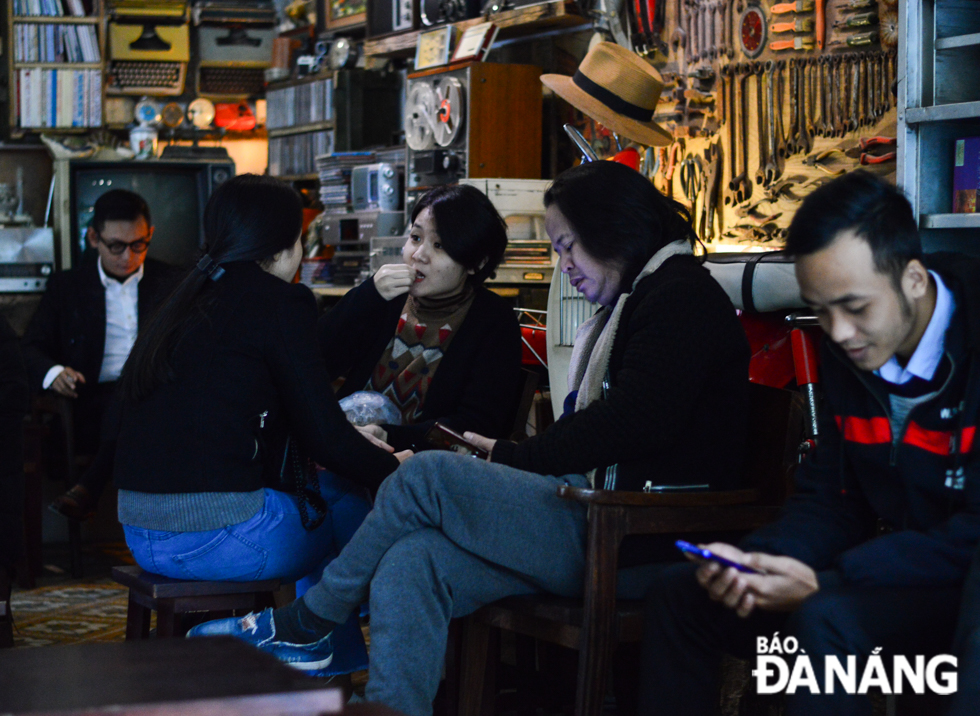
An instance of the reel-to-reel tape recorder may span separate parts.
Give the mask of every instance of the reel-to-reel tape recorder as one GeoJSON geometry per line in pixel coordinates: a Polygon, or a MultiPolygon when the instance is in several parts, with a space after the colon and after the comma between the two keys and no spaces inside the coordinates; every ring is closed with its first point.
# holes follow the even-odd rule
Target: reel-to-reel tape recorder
{"type": "Polygon", "coordinates": [[[405,122],[406,138],[410,147],[416,150],[424,150],[450,146],[458,138],[462,125],[464,111],[462,82],[457,77],[437,77],[429,81],[418,81],[413,84],[408,94],[407,101],[410,110],[406,112],[405,122]]]}
{"type": "Polygon", "coordinates": [[[542,114],[539,77],[542,70],[533,66],[486,63],[480,62],[447,70],[443,69],[410,75],[407,89],[404,120],[407,148],[406,184],[407,190],[406,211],[410,211],[415,196],[434,186],[456,182],[465,178],[505,177],[510,178],[540,178],[542,114]]]}

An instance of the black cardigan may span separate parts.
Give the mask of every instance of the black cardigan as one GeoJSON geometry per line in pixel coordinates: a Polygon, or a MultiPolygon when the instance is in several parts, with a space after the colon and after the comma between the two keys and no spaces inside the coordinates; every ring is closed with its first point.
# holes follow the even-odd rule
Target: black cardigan
{"type": "MultiPolygon", "coordinates": [[[[521,344],[520,329],[513,311],[505,300],[482,286],[477,288],[474,300],[462,324],[441,361],[428,389],[419,421],[412,425],[395,426],[385,425],[389,443],[397,449],[428,449],[423,435],[438,420],[459,432],[470,431],[493,438],[508,436],[511,430],[518,401],[521,376],[521,344]]],[[[346,379],[338,394],[338,399],[364,389],[394,333],[406,299],[404,294],[386,302],[378,293],[373,280],[368,280],[344,296],[338,305],[319,319],[317,334],[330,376],[346,379]]]]}
{"type": "MultiPolygon", "coordinates": [[[[562,475],[619,465],[618,489],[641,490],[648,480],[654,485],[710,485],[712,489],[729,489],[740,482],[746,432],[749,348],[734,308],[725,293],[693,256],[670,257],[658,270],[641,281],[626,302],[613,347],[609,365],[611,384],[607,397],[560,419],[543,433],[518,444],[498,441],[492,455],[493,461],[541,474],[562,475]]],[[[603,487],[603,478],[599,475],[596,487],[603,487]]]]}
{"type": "Polygon", "coordinates": [[[205,289],[213,294],[201,317],[184,332],[174,351],[174,380],[158,386],[148,398],[136,403],[124,402],[115,459],[114,480],[120,489],[154,493],[249,492],[264,487],[263,465],[275,465],[283,456],[269,441],[269,435],[290,432],[314,461],[356,482],[374,488],[399,465],[395,457],[371,444],[348,423],[330,388],[326,370],[315,340],[316,305],[312,294],[306,286],[289,284],[263,271],[253,261],[226,265],[226,274],[205,289]],[[261,444],[270,444],[269,450],[258,449],[261,444]]]}

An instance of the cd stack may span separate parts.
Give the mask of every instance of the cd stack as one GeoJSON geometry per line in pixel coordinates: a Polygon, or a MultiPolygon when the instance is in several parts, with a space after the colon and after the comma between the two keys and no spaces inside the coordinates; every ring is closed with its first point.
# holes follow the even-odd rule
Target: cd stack
{"type": "Polygon", "coordinates": [[[309,83],[278,89],[270,89],[267,93],[267,127],[269,131],[269,174],[276,176],[304,176],[315,173],[314,156],[333,153],[335,134],[333,127],[333,82],[330,78],[309,83]]]}
{"type": "Polygon", "coordinates": [[[315,173],[314,156],[328,154],[333,150],[334,134],[332,130],[326,130],[279,137],[269,137],[269,174],[275,176],[303,176],[315,173]]]}
{"type": "Polygon", "coordinates": [[[267,100],[267,129],[291,128],[333,121],[333,84],[331,79],[325,79],[317,82],[268,91],[266,96],[267,100]]]}
{"type": "Polygon", "coordinates": [[[320,192],[320,199],[326,213],[342,214],[349,212],[352,208],[351,204],[350,181],[352,168],[359,165],[374,163],[375,157],[374,152],[346,152],[324,155],[316,157],[316,168],[319,174],[320,192]]]}

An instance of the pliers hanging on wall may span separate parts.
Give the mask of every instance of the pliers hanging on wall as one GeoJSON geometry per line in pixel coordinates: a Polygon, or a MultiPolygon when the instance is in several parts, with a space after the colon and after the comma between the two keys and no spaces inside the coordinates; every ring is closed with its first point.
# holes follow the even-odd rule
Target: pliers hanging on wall
{"type": "Polygon", "coordinates": [[[809,167],[816,168],[832,176],[843,174],[846,169],[840,168],[835,169],[831,167],[827,160],[835,154],[847,155],[839,149],[829,149],[811,154],[803,160],[803,164],[809,167]]]}
{"type": "Polygon", "coordinates": [[[858,158],[861,165],[874,165],[896,160],[897,153],[894,149],[897,144],[896,138],[892,137],[877,136],[869,138],[859,138],[859,146],[848,149],[845,153],[852,158],[858,158]],[[877,147],[892,148],[892,151],[887,151],[883,153],[873,153],[868,150],[877,147]]]}

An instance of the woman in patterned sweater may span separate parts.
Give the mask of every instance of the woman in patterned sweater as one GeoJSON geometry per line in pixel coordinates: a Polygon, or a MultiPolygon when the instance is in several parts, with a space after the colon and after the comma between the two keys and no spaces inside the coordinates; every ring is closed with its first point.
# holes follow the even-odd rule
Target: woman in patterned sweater
{"type": "MultiPolygon", "coordinates": [[[[345,378],[338,399],[364,389],[388,396],[403,414],[401,424],[368,426],[376,436],[397,449],[426,450],[425,433],[438,421],[461,433],[468,430],[499,438],[510,437],[521,381],[521,333],[513,311],[506,301],[483,286],[499,264],[507,242],[506,227],[490,200],[473,186],[457,185],[436,188],[421,197],[413,208],[410,231],[402,251],[402,263],[387,265],[344,297],[338,305],[318,320],[318,339],[332,379],[345,378]]],[[[332,476],[326,497],[334,527],[334,547],[339,553],[371,508],[365,492],[340,476],[332,476]]],[[[355,618],[342,627],[350,636],[336,635],[338,645],[355,641],[354,647],[336,649],[330,671],[338,674],[367,666],[355,618]]],[[[315,574],[297,585],[299,594],[318,580],[315,574]]]]}

